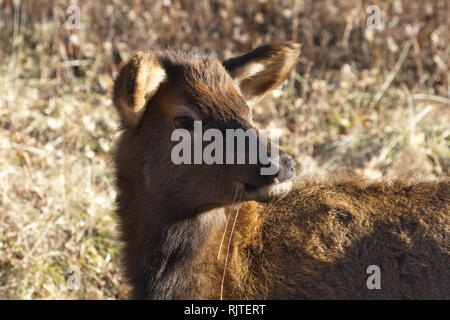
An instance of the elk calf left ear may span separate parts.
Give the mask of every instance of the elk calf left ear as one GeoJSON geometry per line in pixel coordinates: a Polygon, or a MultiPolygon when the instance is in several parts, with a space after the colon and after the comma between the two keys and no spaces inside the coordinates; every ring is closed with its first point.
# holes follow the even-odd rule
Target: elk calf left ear
{"type": "Polygon", "coordinates": [[[226,60],[223,64],[226,69],[235,81],[247,103],[252,104],[260,100],[268,93],[282,83],[295,65],[300,54],[300,45],[296,43],[289,42],[259,47],[252,51],[244,55],[226,60]]]}
{"type": "Polygon", "coordinates": [[[145,109],[145,105],[156,93],[160,85],[164,80],[166,76],[165,70],[164,70],[155,54],[151,53],[137,52],[121,70],[115,82],[114,88],[113,99],[115,106],[121,117],[123,124],[128,127],[136,127],[140,120],[145,109]]]}

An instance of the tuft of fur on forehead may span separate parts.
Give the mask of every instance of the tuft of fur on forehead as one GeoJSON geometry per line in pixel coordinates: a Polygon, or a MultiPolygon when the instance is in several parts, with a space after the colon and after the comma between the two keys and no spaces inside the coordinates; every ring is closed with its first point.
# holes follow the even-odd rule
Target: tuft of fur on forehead
{"type": "Polygon", "coordinates": [[[193,51],[165,50],[155,52],[167,74],[167,80],[172,86],[182,85],[187,100],[199,109],[202,114],[212,119],[220,119],[224,121],[229,121],[245,119],[249,116],[250,110],[230,75],[225,69],[220,61],[213,54],[204,54],[193,51]]]}

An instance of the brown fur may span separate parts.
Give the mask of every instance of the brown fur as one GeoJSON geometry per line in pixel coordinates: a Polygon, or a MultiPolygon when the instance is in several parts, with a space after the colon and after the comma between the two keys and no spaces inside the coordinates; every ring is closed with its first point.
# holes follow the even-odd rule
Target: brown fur
{"type": "Polygon", "coordinates": [[[258,166],[238,165],[173,165],[169,155],[174,143],[170,141],[174,118],[187,112],[193,117],[200,119],[210,128],[253,128],[251,114],[247,103],[256,101],[284,80],[293,66],[299,51],[299,45],[288,43],[263,47],[243,56],[220,63],[214,57],[170,51],[139,53],[122,70],[115,84],[114,102],[124,124],[124,130],[116,155],[118,196],[118,215],[124,247],[126,275],[133,287],[133,298],[166,299],[226,299],[295,298],[316,299],[427,298],[448,299],[450,278],[449,217],[450,180],[409,182],[400,180],[376,183],[367,183],[345,178],[331,182],[304,179],[297,181],[289,195],[265,204],[254,202],[245,188],[248,184],[259,187],[274,183],[254,173],[258,166]],[[381,290],[369,290],[366,286],[368,265],[378,265],[381,269],[381,290]],[[165,77],[153,77],[157,74],[162,70],[165,77]]]}
{"type": "Polygon", "coordinates": [[[408,183],[404,181],[395,181],[367,184],[349,179],[334,183],[300,181],[286,198],[268,205],[251,205],[240,211],[240,221],[233,236],[232,263],[227,271],[227,284],[224,296],[228,298],[240,298],[251,299],[258,298],[345,299],[448,299],[450,295],[450,243],[448,238],[450,225],[450,180],[408,183]],[[381,290],[370,290],[366,288],[367,267],[375,264],[381,267],[381,290]]]}

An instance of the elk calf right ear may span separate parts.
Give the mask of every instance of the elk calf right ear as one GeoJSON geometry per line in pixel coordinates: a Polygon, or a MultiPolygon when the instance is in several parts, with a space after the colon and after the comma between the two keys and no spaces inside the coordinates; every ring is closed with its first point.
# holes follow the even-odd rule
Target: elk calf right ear
{"type": "Polygon", "coordinates": [[[251,105],[263,98],[268,93],[282,83],[286,78],[295,65],[300,52],[300,45],[292,42],[261,46],[248,53],[240,56],[229,59],[223,62],[224,67],[232,77],[239,88],[245,100],[251,105]]]}
{"type": "Polygon", "coordinates": [[[136,127],[140,120],[145,109],[145,105],[156,93],[160,85],[166,77],[166,73],[155,54],[151,53],[137,52],[121,70],[115,82],[114,88],[113,99],[115,106],[118,111],[124,126],[133,128],[136,127]]]}

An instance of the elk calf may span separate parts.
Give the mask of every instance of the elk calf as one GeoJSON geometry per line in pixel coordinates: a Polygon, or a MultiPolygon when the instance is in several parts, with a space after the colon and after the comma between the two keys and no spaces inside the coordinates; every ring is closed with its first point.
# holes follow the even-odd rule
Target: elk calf
{"type": "MultiPolygon", "coordinates": [[[[126,274],[133,288],[133,299],[249,299],[276,298],[334,299],[411,298],[450,299],[449,180],[437,181],[365,183],[345,178],[332,182],[321,182],[306,178],[294,181],[295,172],[292,159],[269,140],[263,142],[259,135],[257,141],[277,155],[278,165],[275,174],[263,175],[261,169],[268,165],[259,160],[255,163],[237,164],[175,164],[170,157],[177,142],[172,141],[172,134],[177,128],[193,133],[195,121],[201,121],[203,130],[214,128],[222,133],[229,129],[254,130],[250,106],[283,82],[295,64],[300,51],[299,44],[286,43],[261,47],[249,53],[221,63],[212,56],[167,50],[136,54],[121,70],[114,87],[114,104],[121,117],[124,130],[116,154],[116,170],[118,191],[117,210],[124,248],[126,274]],[[368,287],[370,265],[380,272],[381,288],[368,287]]],[[[249,149],[245,149],[246,160],[250,157],[249,149]]]]}

